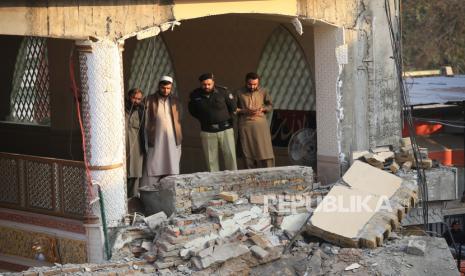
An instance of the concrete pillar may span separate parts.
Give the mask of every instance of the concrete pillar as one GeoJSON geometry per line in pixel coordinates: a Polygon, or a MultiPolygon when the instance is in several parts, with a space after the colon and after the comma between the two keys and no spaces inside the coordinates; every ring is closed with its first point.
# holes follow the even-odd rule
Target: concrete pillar
{"type": "Polygon", "coordinates": [[[315,56],[315,71],[316,105],[317,137],[317,174],[320,180],[324,184],[329,184],[339,179],[341,172],[340,163],[342,151],[341,150],[341,120],[343,119],[342,98],[338,84],[341,68],[338,64],[336,57],[336,48],[343,44],[343,29],[330,26],[314,26],[315,56]]]}
{"type": "MultiPolygon", "coordinates": [[[[90,170],[93,183],[98,183],[102,190],[104,202],[106,221],[108,226],[115,226],[120,223],[127,210],[126,197],[126,181],[124,165],[125,161],[124,152],[125,148],[124,129],[124,106],[122,68],[122,61],[120,49],[117,43],[105,40],[94,42],[88,40],[76,42],[79,53],[79,62],[80,68],[82,101],[81,110],[85,132],[86,148],[85,153],[90,170]]],[[[92,206],[92,214],[101,217],[99,201],[93,201],[92,206]]],[[[96,191],[93,196],[98,196],[96,191]]]]}
{"type": "Polygon", "coordinates": [[[85,220],[84,226],[86,230],[86,235],[87,243],[86,241],[87,257],[87,263],[100,263],[105,261],[104,246],[104,240],[103,229],[102,225],[97,217],[90,217],[85,220]]]}

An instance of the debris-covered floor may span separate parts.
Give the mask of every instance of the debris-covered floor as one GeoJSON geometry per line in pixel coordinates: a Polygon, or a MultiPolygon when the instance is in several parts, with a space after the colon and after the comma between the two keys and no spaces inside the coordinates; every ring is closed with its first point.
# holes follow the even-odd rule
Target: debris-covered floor
{"type": "Polygon", "coordinates": [[[313,170],[309,167],[292,166],[258,170],[246,170],[234,172],[203,173],[166,177],[156,190],[144,194],[154,204],[151,208],[159,211],[147,217],[136,213],[126,216],[126,226],[111,229],[112,260],[100,264],[58,265],[54,267],[32,268],[23,275],[58,275],[64,274],[85,275],[168,274],[187,275],[458,275],[456,264],[444,239],[426,236],[404,236],[401,224],[402,220],[418,199],[418,189],[410,171],[411,164],[404,165],[411,159],[411,147],[404,145],[401,154],[396,154],[386,147],[360,155],[339,182],[324,186],[313,182],[313,170]],[[329,202],[336,208],[324,209],[329,202]],[[395,158],[402,167],[396,165],[395,158]]]}

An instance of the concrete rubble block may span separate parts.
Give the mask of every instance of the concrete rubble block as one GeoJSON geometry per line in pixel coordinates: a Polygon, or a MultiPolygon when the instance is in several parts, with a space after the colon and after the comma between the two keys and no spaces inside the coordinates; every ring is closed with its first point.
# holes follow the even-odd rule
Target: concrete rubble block
{"type": "Polygon", "coordinates": [[[158,213],[157,213],[147,217],[144,220],[145,222],[152,231],[156,231],[157,228],[167,221],[167,216],[163,211],[158,213]]]}
{"type": "Polygon", "coordinates": [[[179,249],[183,247],[183,244],[172,244],[166,241],[161,240],[157,240],[155,243],[159,250],[164,251],[166,252],[175,250],[179,249]]]}
{"type": "Polygon", "coordinates": [[[267,200],[267,195],[250,195],[249,200],[251,204],[264,205],[267,200]]]}
{"type": "Polygon", "coordinates": [[[250,246],[250,250],[253,254],[255,256],[260,259],[263,259],[267,257],[269,253],[261,247],[255,245],[251,247],[250,246]]]}
{"type": "Polygon", "coordinates": [[[400,153],[395,153],[395,161],[400,164],[402,164],[406,162],[413,162],[414,158],[413,155],[400,153]]]}
{"type": "Polygon", "coordinates": [[[247,246],[240,243],[227,243],[220,246],[215,246],[212,251],[212,253],[203,257],[199,257],[197,256],[192,258],[193,263],[197,269],[204,269],[216,264],[224,263],[227,260],[241,256],[250,252],[247,246]]]}
{"type": "Polygon", "coordinates": [[[272,246],[272,245],[267,237],[263,235],[258,234],[254,234],[249,238],[255,245],[260,246],[260,247],[265,249],[273,247],[272,246]]]}
{"type": "Polygon", "coordinates": [[[374,248],[383,244],[384,239],[388,237],[392,230],[398,227],[403,215],[417,199],[417,187],[415,183],[401,178],[358,161],[357,160],[342,178],[350,187],[336,184],[315,210],[307,228],[308,232],[325,240],[344,247],[363,247],[374,248]]]}
{"type": "Polygon", "coordinates": [[[284,216],[282,221],[280,225],[281,230],[283,230],[287,231],[291,233],[295,233],[300,230],[305,223],[307,219],[310,215],[310,213],[306,212],[308,213],[303,213],[290,215],[288,216],[284,216]]]}
{"type": "Polygon", "coordinates": [[[410,137],[404,137],[406,138],[402,138],[400,139],[401,145],[402,147],[411,146],[411,141],[410,137]]]}
{"type": "MultiPolygon", "coordinates": [[[[379,154],[372,153],[368,153],[364,155],[364,157],[365,161],[371,165],[378,168],[383,168],[385,160],[385,159],[378,155],[379,154]]],[[[361,162],[359,161],[355,161],[354,164],[357,162],[361,162]]]]}
{"type": "Polygon", "coordinates": [[[421,161],[421,165],[420,166],[415,162],[413,162],[413,166],[417,168],[429,169],[433,168],[432,167],[433,162],[432,159],[427,158],[423,158],[421,161]]]}
{"type": "Polygon", "coordinates": [[[174,266],[174,262],[168,262],[156,261],[154,264],[155,268],[160,270],[163,269],[169,268],[174,266]]]}
{"type": "Polygon", "coordinates": [[[202,223],[207,221],[208,219],[206,215],[204,214],[190,214],[186,215],[184,214],[180,214],[182,215],[175,216],[171,221],[174,225],[179,227],[189,225],[195,223],[202,223]]]}
{"type": "Polygon", "coordinates": [[[393,159],[395,157],[395,153],[391,151],[385,151],[377,153],[377,156],[385,160],[393,159]]]}
{"type": "Polygon", "coordinates": [[[163,258],[177,256],[179,256],[180,250],[178,249],[179,250],[165,251],[159,250],[158,252],[158,256],[162,257],[163,258]]]}
{"type": "Polygon", "coordinates": [[[390,171],[395,174],[400,168],[400,167],[394,160],[389,167],[390,171]]]}
{"type": "Polygon", "coordinates": [[[424,256],[427,244],[425,240],[413,239],[412,239],[408,241],[408,244],[405,249],[405,252],[412,255],[424,256]]]}
{"type": "Polygon", "coordinates": [[[365,156],[365,155],[370,153],[370,152],[366,150],[364,151],[353,151],[351,154],[351,163],[352,163],[356,160],[358,160],[365,156]]]}
{"type": "Polygon", "coordinates": [[[239,197],[237,193],[231,192],[221,192],[221,193],[217,195],[222,199],[228,202],[235,202],[239,197]]]}
{"type": "Polygon", "coordinates": [[[221,199],[219,200],[215,200],[217,199],[208,201],[208,206],[221,206],[225,204],[226,202],[226,201],[221,199]]]}
{"type": "Polygon", "coordinates": [[[413,163],[412,161],[407,161],[402,164],[402,169],[405,171],[410,171],[412,167],[413,163]]]}

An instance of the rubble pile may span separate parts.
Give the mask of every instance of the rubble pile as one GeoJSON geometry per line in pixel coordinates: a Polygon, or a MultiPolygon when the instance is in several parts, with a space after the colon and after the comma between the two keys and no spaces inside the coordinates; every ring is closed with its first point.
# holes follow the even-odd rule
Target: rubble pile
{"type": "Polygon", "coordinates": [[[352,153],[352,162],[356,160],[360,160],[380,169],[388,170],[395,174],[401,169],[405,172],[409,171],[413,168],[431,169],[433,166],[433,160],[428,157],[428,148],[420,148],[421,164],[417,165],[414,158],[413,149],[410,138],[402,138],[400,141],[400,147],[394,152],[392,146],[385,146],[373,148],[369,151],[358,151],[352,153]]]}
{"type": "Polygon", "coordinates": [[[279,258],[281,249],[289,240],[304,224],[309,216],[305,203],[316,205],[317,197],[322,197],[328,192],[328,188],[322,188],[315,191],[286,193],[288,194],[252,195],[248,198],[240,197],[235,193],[219,194],[216,198],[209,201],[204,212],[196,214],[181,214],[172,216],[168,225],[161,225],[158,229],[154,229],[157,233],[154,243],[157,259],[155,263],[155,268],[162,269],[183,265],[191,266],[196,270],[202,270],[219,265],[228,260],[247,255],[249,259],[254,259],[256,265],[279,258]],[[300,201],[294,201],[297,197],[300,201]]]}

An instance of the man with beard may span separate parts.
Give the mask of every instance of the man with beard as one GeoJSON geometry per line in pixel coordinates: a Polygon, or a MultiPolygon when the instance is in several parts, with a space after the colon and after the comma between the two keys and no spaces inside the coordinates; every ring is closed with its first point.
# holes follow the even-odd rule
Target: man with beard
{"type": "Polygon", "coordinates": [[[237,91],[237,96],[238,132],[243,154],[247,168],[262,168],[274,166],[274,157],[269,126],[265,114],[272,111],[272,102],[269,93],[259,85],[260,79],[258,74],[254,73],[248,73],[245,78],[245,86],[237,91]]]}
{"type": "Polygon", "coordinates": [[[234,96],[224,88],[215,86],[214,78],[212,73],[206,73],[199,76],[200,87],[191,92],[189,104],[189,111],[192,116],[199,120],[201,127],[201,132],[200,134],[202,146],[207,165],[207,169],[211,172],[219,171],[219,149],[222,153],[226,170],[237,170],[234,135],[232,117],[236,109],[234,96]]]}
{"type": "Polygon", "coordinates": [[[138,191],[140,178],[142,177],[144,150],[144,133],[143,131],[144,107],[142,103],[143,94],[141,90],[137,88],[129,90],[125,103],[126,134],[126,149],[127,181],[127,194],[128,198],[134,197],[138,197],[138,191]]]}
{"type": "Polygon", "coordinates": [[[160,79],[157,92],[148,96],[146,102],[146,120],[145,129],[147,145],[147,151],[145,169],[142,186],[145,188],[158,186],[159,180],[165,176],[179,174],[179,168],[181,153],[181,147],[182,137],[180,117],[180,104],[178,98],[171,94],[173,81],[172,77],[163,75],[160,79]]]}

